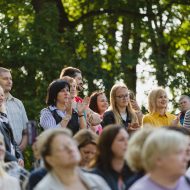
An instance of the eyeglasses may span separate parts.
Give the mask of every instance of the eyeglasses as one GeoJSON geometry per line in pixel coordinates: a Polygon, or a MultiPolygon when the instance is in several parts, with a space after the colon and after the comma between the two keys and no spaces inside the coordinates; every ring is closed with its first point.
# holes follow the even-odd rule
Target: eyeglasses
{"type": "Polygon", "coordinates": [[[124,94],[126,95],[123,95],[115,96],[120,99],[128,98],[129,96],[129,94],[124,94]]]}

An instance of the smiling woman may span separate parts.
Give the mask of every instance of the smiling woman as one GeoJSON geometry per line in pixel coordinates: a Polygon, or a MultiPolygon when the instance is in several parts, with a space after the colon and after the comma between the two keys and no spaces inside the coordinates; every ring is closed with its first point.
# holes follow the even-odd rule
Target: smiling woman
{"type": "Polygon", "coordinates": [[[174,126],[178,125],[179,122],[179,118],[172,114],[167,112],[168,100],[168,98],[165,90],[159,87],[153,90],[149,93],[148,100],[148,109],[149,113],[144,116],[143,119],[143,126],[148,125],[150,125],[154,127],[171,126],[173,125],[174,126]]]}

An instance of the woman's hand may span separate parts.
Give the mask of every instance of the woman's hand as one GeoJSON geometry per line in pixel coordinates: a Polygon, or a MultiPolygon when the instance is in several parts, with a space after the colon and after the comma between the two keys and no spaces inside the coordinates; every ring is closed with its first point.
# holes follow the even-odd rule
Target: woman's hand
{"type": "Polygon", "coordinates": [[[138,130],[140,127],[141,126],[137,123],[128,123],[128,127],[127,130],[128,132],[132,132],[138,130]]]}
{"type": "Polygon", "coordinates": [[[72,115],[72,101],[71,97],[67,100],[69,101],[65,103],[65,108],[66,114],[72,115]]]}

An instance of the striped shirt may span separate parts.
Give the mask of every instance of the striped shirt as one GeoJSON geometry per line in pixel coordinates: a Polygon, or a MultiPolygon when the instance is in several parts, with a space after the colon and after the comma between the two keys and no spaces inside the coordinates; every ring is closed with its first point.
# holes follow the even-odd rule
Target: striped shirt
{"type": "Polygon", "coordinates": [[[61,117],[63,118],[66,114],[65,110],[64,112],[56,108],[56,106],[50,106],[47,108],[45,108],[41,110],[40,115],[40,123],[41,127],[45,129],[46,131],[46,129],[55,128],[61,127],[61,124],[60,123],[56,124],[56,122],[51,112],[51,111],[56,110],[57,114],[61,117]]]}
{"type": "Polygon", "coordinates": [[[185,127],[190,128],[190,110],[188,110],[185,115],[183,127],[185,127]]]}
{"type": "Polygon", "coordinates": [[[21,143],[22,139],[23,130],[26,129],[26,124],[28,121],[28,120],[24,106],[22,102],[18,99],[14,97],[10,94],[9,94],[6,100],[6,109],[8,120],[12,129],[14,138],[17,144],[19,145],[21,143]]]}

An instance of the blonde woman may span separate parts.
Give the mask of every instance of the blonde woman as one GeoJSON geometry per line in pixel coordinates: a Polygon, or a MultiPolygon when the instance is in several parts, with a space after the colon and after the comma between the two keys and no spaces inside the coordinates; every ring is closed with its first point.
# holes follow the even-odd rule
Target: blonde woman
{"type": "Polygon", "coordinates": [[[2,134],[0,132],[0,190],[20,190],[19,181],[15,178],[7,174],[3,168],[4,166],[5,149],[4,139],[2,134]]]}
{"type": "Polygon", "coordinates": [[[149,93],[148,100],[148,109],[149,113],[144,116],[143,119],[143,126],[146,125],[150,125],[154,127],[171,126],[177,126],[179,122],[179,118],[178,118],[174,115],[168,112],[167,113],[168,101],[168,97],[165,90],[162,88],[160,87],[153,90],[149,93]]]}
{"type": "Polygon", "coordinates": [[[110,189],[104,180],[100,177],[96,175],[84,172],[78,166],[80,162],[81,158],[76,142],[73,139],[71,133],[68,129],[58,128],[51,130],[48,134],[46,139],[43,143],[41,151],[41,154],[43,158],[46,169],[47,168],[48,172],[44,178],[40,181],[34,189],[37,190],[66,190],[70,189],[75,190],[75,189],[80,190],[110,190],[110,189]]]}
{"type": "Polygon", "coordinates": [[[184,176],[188,162],[188,158],[186,153],[187,151],[189,141],[188,137],[176,131],[171,131],[166,129],[161,128],[156,130],[156,131],[151,133],[147,138],[143,146],[141,155],[143,166],[147,173],[147,174],[135,183],[129,190],[164,190],[168,189],[175,190],[189,190],[190,186],[184,176]]]}
{"type": "Polygon", "coordinates": [[[128,188],[139,179],[145,175],[145,171],[143,167],[141,156],[143,146],[145,142],[145,141],[150,134],[156,130],[156,128],[148,127],[146,127],[139,130],[132,135],[128,142],[128,146],[125,158],[129,167],[134,173],[134,175],[130,177],[129,181],[128,179],[127,188],[128,188]]]}
{"type": "Polygon", "coordinates": [[[104,127],[110,124],[116,124],[121,125],[126,128],[129,132],[137,130],[139,127],[138,119],[137,116],[132,108],[129,97],[129,93],[128,89],[126,85],[122,83],[123,84],[115,84],[112,88],[110,92],[110,106],[108,110],[108,111],[105,112],[103,116],[102,126],[104,127]]]}

